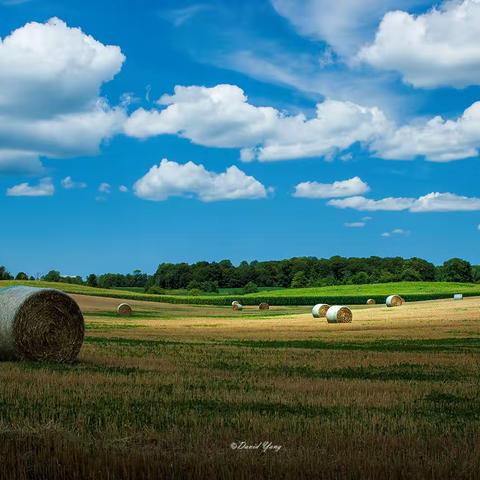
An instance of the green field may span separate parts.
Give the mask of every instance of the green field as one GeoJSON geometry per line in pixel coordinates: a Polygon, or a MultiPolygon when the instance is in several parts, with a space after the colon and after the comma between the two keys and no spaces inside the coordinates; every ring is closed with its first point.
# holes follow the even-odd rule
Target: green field
{"type": "Polygon", "coordinates": [[[262,302],[266,302],[272,305],[309,305],[322,302],[328,303],[357,304],[365,304],[368,298],[373,298],[379,303],[384,303],[385,297],[391,294],[398,294],[404,297],[406,301],[412,301],[449,298],[456,293],[461,293],[465,296],[475,296],[480,295],[480,284],[470,283],[426,282],[404,282],[377,284],[335,286],[312,288],[263,290],[257,293],[244,295],[239,294],[194,296],[182,295],[157,295],[119,289],[108,289],[94,288],[80,285],[39,281],[24,282],[16,281],[0,281],[0,288],[16,285],[29,285],[48,288],[56,288],[70,293],[137,300],[144,300],[178,304],[230,305],[233,300],[239,300],[245,305],[257,305],[262,302]]]}
{"type": "Polygon", "coordinates": [[[117,299],[82,296],[77,297],[86,319],[87,335],[77,363],[70,365],[3,361],[0,370],[0,478],[19,480],[60,478],[72,480],[189,479],[358,479],[475,479],[480,471],[480,369],[480,298],[410,303],[392,310],[384,306],[353,307],[354,322],[337,326],[312,318],[307,307],[275,307],[264,313],[251,306],[238,313],[221,306],[140,304],[132,318],[118,318],[114,313],[117,299]],[[253,447],[266,443],[281,449],[232,449],[244,442],[253,447]]]}

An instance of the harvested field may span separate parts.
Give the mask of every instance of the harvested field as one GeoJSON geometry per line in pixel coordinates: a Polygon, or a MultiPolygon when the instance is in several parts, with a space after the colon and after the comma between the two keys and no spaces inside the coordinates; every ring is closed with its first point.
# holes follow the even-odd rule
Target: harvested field
{"type": "Polygon", "coordinates": [[[76,365],[3,362],[0,371],[0,452],[2,459],[0,477],[25,479],[39,477],[83,479],[104,478],[318,478],[318,471],[325,478],[476,478],[480,469],[480,369],[480,298],[411,303],[394,310],[383,305],[352,307],[355,321],[347,325],[314,321],[308,307],[272,307],[266,312],[246,305],[243,312],[232,312],[231,307],[208,307],[130,301],[135,313],[127,319],[117,318],[115,309],[120,300],[77,296],[86,320],[86,340],[76,365]],[[258,448],[241,449],[242,442],[258,448]]]}

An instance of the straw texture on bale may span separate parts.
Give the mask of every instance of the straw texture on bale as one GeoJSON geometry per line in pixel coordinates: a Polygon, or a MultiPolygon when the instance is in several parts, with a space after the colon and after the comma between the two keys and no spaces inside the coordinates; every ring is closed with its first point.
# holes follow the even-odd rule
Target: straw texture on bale
{"type": "Polygon", "coordinates": [[[131,306],[130,305],[126,303],[121,303],[117,308],[117,313],[122,316],[128,316],[132,315],[133,311],[131,306]]]}
{"type": "Polygon", "coordinates": [[[312,309],[312,316],[315,318],[321,318],[326,316],[327,311],[330,307],[330,305],[326,304],[316,304],[312,309]]]}
{"type": "Polygon", "coordinates": [[[238,302],[232,306],[233,310],[235,311],[239,311],[243,310],[243,306],[239,303],[238,302]]]}
{"type": "Polygon", "coordinates": [[[373,299],[368,299],[366,303],[368,304],[366,305],[372,305],[376,304],[376,301],[373,299]]]}
{"type": "Polygon", "coordinates": [[[83,343],[85,329],[83,316],[76,302],[69,296],[62,292],[51,289],[43,289],[21,286],[0,289],[0,359],[7,360],[31,360],[38,361],[71,362],[75,360],[83,343]]]}
{"type": "Polygon", "coordinates": [[[389,295],[391,296],[387,297],[386,302],[387,307],[394,307],[401,306],[404,302],[403,298],[398,295],[389,295]]]}
{"type": "Polygon", "coordinates": [[[262,310],[268,310],[270,307],[268,303],[264,302],[262,302],[261,304],[260,302],[259,309],[262,310]]]}
{"type": "Polygon", "coordinates": [[[344,306],[333,306],[328,309],[326,316],[328,323],[348,323],[352,322],[353,317],[352,312],[348,307],[344,306]]]}

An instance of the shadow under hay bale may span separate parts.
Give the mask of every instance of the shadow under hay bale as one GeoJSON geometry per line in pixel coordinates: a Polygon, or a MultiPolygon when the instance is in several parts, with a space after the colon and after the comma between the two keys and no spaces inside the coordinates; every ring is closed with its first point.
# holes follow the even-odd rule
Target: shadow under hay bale
{"type": "Polygon", "coordinates": [[[366,303],[368,305],[375,305],[376,303],[377,302],[373,299],[368,299],[366,303]]]}
{"type": "Polygon", "coordinates": [[[331,306],[328,310],[326,316],[328,323],[351,323],[353,318],[352,311],[348,307],[344,306],[331,306]]]}
{"type": "Polygon", "coordinates": [[[24,360],[62,362],[72,362],[76,359],[83,343],[85,329],[83,316],[77,303],[69,296],[62,292],[55,290],[18,286],[4,289],[0,289],[0,360],[24,360]]]}
{"type": "Polygon", "coordinates": [[[396,307],[401,306],[404,302],[403,298],[398,295],[389,295],[391,296],[387,297],[386,302],[387,307],[396,307]]]}
{"type": "Polygon", "coordinates": [[[262,310],[269,310],[270,307],[268,303],[264,302],[262,302],[261,304],[260,302],[259,309],[262,310]]]}
{"type": "Polygon", "coordinates": [[[330,305],[326,304],[316,304],[312,309],[312,316],[315,318],[321,318],[325,317],[327,312],[330,307],[330,305]]]}
{"type": "Polygon", "coordinates": [[[118,315],[123,316],[131,316],[133,312],[132,308],[129,304],[125,303],[121,303],[117,308],[117,311],[118,315]]]}

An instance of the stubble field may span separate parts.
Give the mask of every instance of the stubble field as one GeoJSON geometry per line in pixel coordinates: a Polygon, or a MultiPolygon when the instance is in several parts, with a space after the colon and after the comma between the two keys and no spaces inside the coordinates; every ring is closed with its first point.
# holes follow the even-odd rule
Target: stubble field
{"type": "Polygon", "coordinates": [[[119,299],[76,296],[87,322],[87,336],[77,364],[67,366],[6,362],[0,364],[0,476],[11,479],[44,478],[94,479],[112,478],[479,478],[480,462],[480,298],[412,303],[391,310],[381,306],[355,308],[353,324],[329,325],[324,319],[312,320],[308,307],[275,307],[264,313],[251,306],[238,313],[224,307],[133,302],[135,315],[121,319],[114,314],[119,299]]]}

